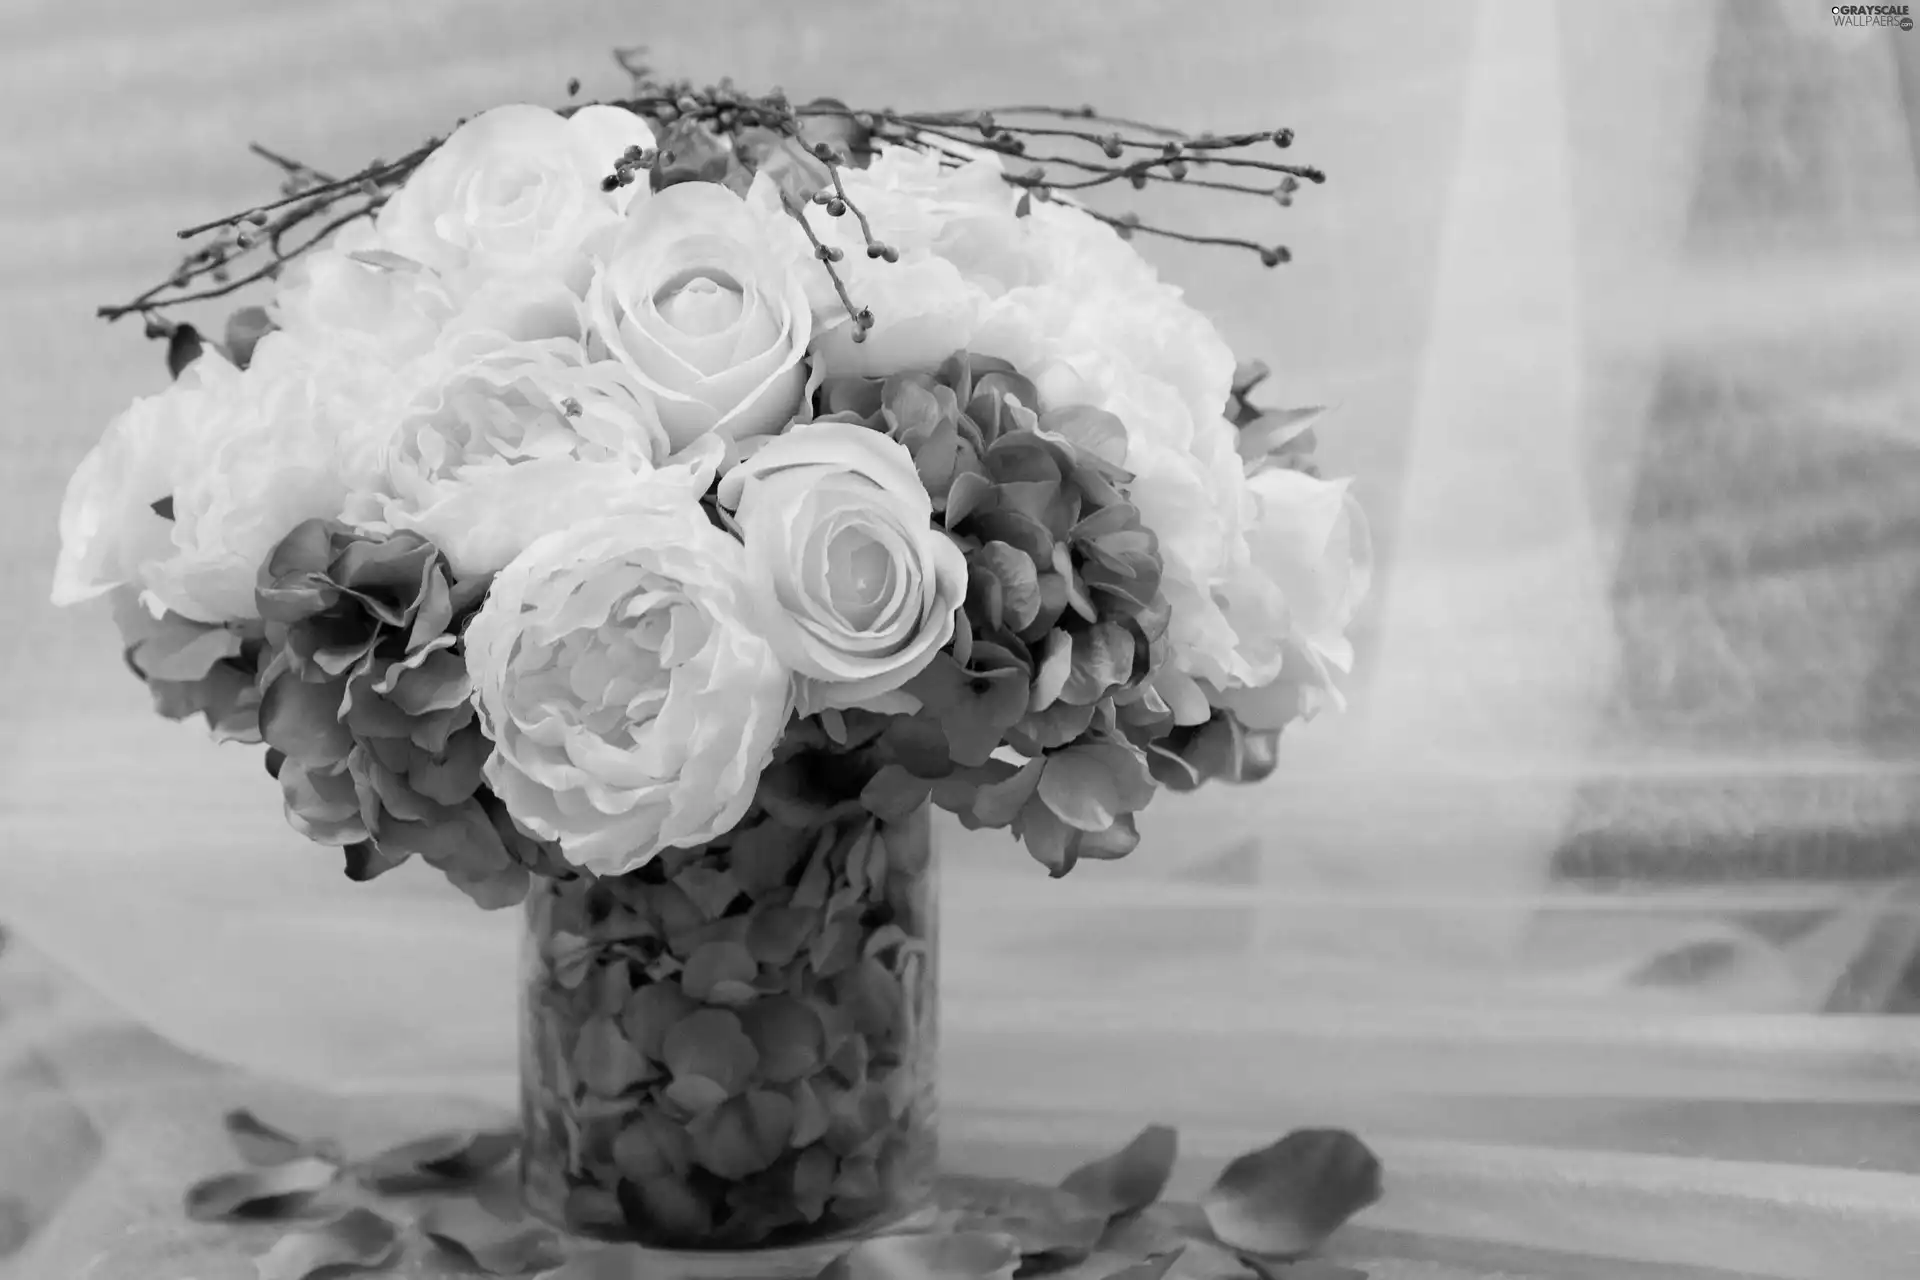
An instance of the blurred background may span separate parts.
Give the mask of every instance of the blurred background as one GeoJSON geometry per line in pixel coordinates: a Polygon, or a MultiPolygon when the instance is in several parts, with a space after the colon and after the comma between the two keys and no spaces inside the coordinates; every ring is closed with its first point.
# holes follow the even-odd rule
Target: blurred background
{"type": "Polygon", "coordinates": [[[1293,264],[1270,272],[1231,252],[1139,242],[1245,356],[1275,367],[1269,400],[1336,405],[1319,434],[1327,473],[1355,475],[1379,559],[1348,712],[1290,731],[1268,784],[1160,801],[1138,854],[1052,883],[1010,847],[950,829],[945,847],[945,1092],[962,1148],[1046,1129],[1067,1144],[1163,1113],[1228,1148],[1243,1129],[1340,1122],[1377,1136],[1406,1180],[1373,1217],[1378,1229],[1557,1243],[1770,1275],[1849,1276],[1836,1250],[1911,1244],[1920,1147],[1920,385],[1920,31],[1839,25],[1817,0],[1449,0],[1053,0],[580,3],[12,0],[0,20],[0,376],[6,558],[0,561],[0,921],[46,964],[189,1049],[282,1077],[338,1088],[440,1087],[495,1098],[511,1083],[514,928],[409,870],[362,887],[286,830],[256,755],[152,716],[102,606],[58,613],[46,603],[64,480],[115,411],[166,380],[159,348],[91,310],[145,288],[177,259],[173,230],[259,200],[277,181],[249,140],[342,172],[497,102],[618,94],[611,46],[641,44],[666,71],[908,109],[1052,100],[1192,129],[1294,128],[1296,157],[1331,174],[1287,210],[1190,202],[1187,221],[1292,246],[1293,264]],[[1621,1224],[1674,1216],[1683,1191],[1693,1234],[1622,1244],[1621,1224]]]}

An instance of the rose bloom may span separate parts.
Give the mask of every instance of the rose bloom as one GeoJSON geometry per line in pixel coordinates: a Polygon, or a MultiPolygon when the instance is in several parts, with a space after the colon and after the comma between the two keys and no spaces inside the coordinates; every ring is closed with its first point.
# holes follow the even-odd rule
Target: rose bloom
{"type": "Polygon", "coordinates": [[[629,206],[646,198],[645,182],[603,191],[602,182],[628,147],[652,148],[655,138],[645,119],[620,107],[589,105],[568,118],[540,106],[517,104],[493,108],[462,125],[411,174],[378,214],[379,247],[424,265],[464,288],[489,277],[538,272],[582,286],[590,269],[584,246],[595,233],[616,225],[629,206]]]}
{"type": "Polygon", "coordinates": [[[460,578],[495,573],[535,539],[625,492],[633,479],[674,463],[696,495],[710,484],[720,458],[718,440],[698,441],[676,459],[650,398],[637,389],[624,367],[610,361],[592,361],[578,341],[564,336],[520,342],[494,330],[450,335],[431,370],[422,372],[395,425],[378,446],[374,486],[350,496],[343,517],[366,531],[417,530],[436,544],[460,578]]]}
{"type": "Polygon", "coordinates": [[[803,360],[812,334],[812,317],[803,275],[819,266],[805,255],[803,233],[780,208],[777,188],[762,174],[744,199],[721,185],[693,181],[670,186],[636,207],[600,265],[587,298],[597,340],[652,396],[676,450],[711,432],[733,444],[782,431],[803,408],[809,370],[803,360]]]}
{"type": "Polygon", "coordinates": [[[329,243],[293,261],[268,307],[276,326],[308,343],[355,347],[370,358],[395,365],[429,350],[456,309],[455,298],[438,273],[384,251],[378,232],[370,222],[357,222],[340,229],[329,243]]]}
{"type": "Polygon", "coordinates": [[[749,581],[758,613],[776,653],[797,673],[799,714],[857,706],[898,688],[925,668],[954,635],[956,615],[969,585],[965,557],[952,540],[932,525],[931,503],[908,449],[880,432],[855,423],[821,422],[795,428],[772,441],[721,479],[721,504],[735,509],[746,549],[749,581]]]}
{"type": "Polygon", "coordinates": [[[896,248],[900,259],[893,263],[867,258],[865,239],[853,217],[811,219],[821,240],[846,254],[836,266],[854,297],[874,312],[876,323],[863,341],[855,344],[845,312],[824,273],[809,282],[817,316],[823,322],[816,353],[836,374],[882,376],[908,368],[933,368],[958,349],[970,347],[989,305],[1008,290],[1040,280],[1049,266],[1031,253],[1027,225],[1014,214],[1020,193],[1005,183],[997,158],[983,157],[955,169],[943,167],[935,157],[912,147],[883,146],[868,169],[842,171],[848,196],[866,218],[875,239],[896,248]]]}
{"type": "MultiPolygon", "coordinates": [[[[1306,667],[1289,681],[1316,689],[1336,706],[1343,702],[1332,673],[1351,671],[1354,653],[1346,632],[1370,588],[1372,567],[1370,530],[1363,511],[1351,494],[1349,481],[1321,479],[1283,467],[1267,467],[1247,479],[1255,510],[1248,571],[1222,593],[1227,616],[1234,622],[1253,661],[1261,667],[1298,663],[1306,667]]],[[[1253,727],[1277,727],[1268,699],[1261,698],[1264,681],[1247,688],[1229,688],[1223,701],[1253,727]]]]}
{"type": "Polygon", "coordinates": [[[696,847],[731,829],[744,815],[792,711],[792,675],[751,620],[742,545],[714,527],[693,496],[672,484],[644,483],[628,504],[539,538],[501,571],[465,635],[466,659],[484,729],[496,745],[485,767],[486,779],[516,820],[534,835],[557,842],[567,860],[602,875],[619,875],[644,864],[666,847],[696,847]]]}

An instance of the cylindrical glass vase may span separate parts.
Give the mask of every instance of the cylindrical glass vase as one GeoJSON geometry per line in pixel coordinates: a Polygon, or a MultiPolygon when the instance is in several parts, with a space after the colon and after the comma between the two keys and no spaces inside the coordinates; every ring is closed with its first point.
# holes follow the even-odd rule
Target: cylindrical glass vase
{"type": "Polygon", "coordinates": [[[900,1225],[930,1207],[935,1164],[936,882],[928,812],[890,823],[842,804],[828,814],[763,802],[733,832],[698,850],[671,850],[624,877],[539,881],[528,899],[522,999],[523,1191],[532,1212],[573,1235],[676,1251],[791,1251],[900,1225]]]}

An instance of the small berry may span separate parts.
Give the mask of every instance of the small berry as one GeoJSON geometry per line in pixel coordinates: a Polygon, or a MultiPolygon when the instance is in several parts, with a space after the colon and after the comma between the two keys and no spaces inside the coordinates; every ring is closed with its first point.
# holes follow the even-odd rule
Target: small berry
{"type": "Polygon", "coordinates": [[[847,206],[844,200],[836,196],[830,196],[825,202],[826,211],[830,216],[837,217],[845,215],[847,211],[847,206]]]}
{"type": "Polygon", "coordinates": [[[567,95],[570,97],[577,96],[581,88],[581,81],[577,76],[569,79],[567,86],[567,95]]]}
{"type": "Polygon", "coordinates": [[[891,245],[887,245],[883,250],[882,256],[883,260],[889,263],[897,263],[899,260],[899,251],[891,245]]]}
{"type": "Polygon", "coordinates": [[[1283,149],[1291,146],[1294,140],[1294,132],[1289,128],[1281,128],[1273,133],[1273,140],[1276,146],[1283,149]]]}

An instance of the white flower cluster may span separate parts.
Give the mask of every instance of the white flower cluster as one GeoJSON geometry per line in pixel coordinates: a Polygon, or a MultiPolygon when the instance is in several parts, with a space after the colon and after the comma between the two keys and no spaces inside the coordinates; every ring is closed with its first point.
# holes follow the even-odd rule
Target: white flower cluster
{"type": "Polygon", "coordinates": [[[413,530],[438,546],[459,578],[493,577],[464,641],[476,707],[494,747],[485,777],[515,819],[581,865],[609,874],[722,834],[740,819],[790,717],[831,708],[883,708],[952,641],[969,582],[965,556],[937,524],[908,449],[882,432],[812,417],[812,391],[824,378],[931,370],[960,349],[1012,362],[1052,405],[1092,405],[1125,423],[1129,499],[1159,543],[1171,649],[1150,693],[1189,725],[1277,680],[1285,653],[1344,667],[1344,630],[1365,579],[1363,527],[1344,486],[1285,469],[1247,472],[1225,413],[1235,361],[1219,333],[1106,226],[1076,209],[1044,201],[1024,209],[990,157],[956,167],[901,146],[844,175],[846,192],[899,261],[869,259],[852,218],[813,217],[851,295],[878,320],[861,343],[805,236],[765,173],[744,197],[717,183],[602,186],[617,156],[655,141],[644,119],[616,107],[589,107],[570,116],[514,105],[472,119],[422,165],[372,222],[353,226],[288,271],[271,308],[275,324],[242,371],[209,350],[166,390],[131,405],[79,467],[65,496],[55,602],[136,590],[150,610],[213,625],[253,620],[258,568],[284,535],[314,517],[373,533],[413,530]]]}

